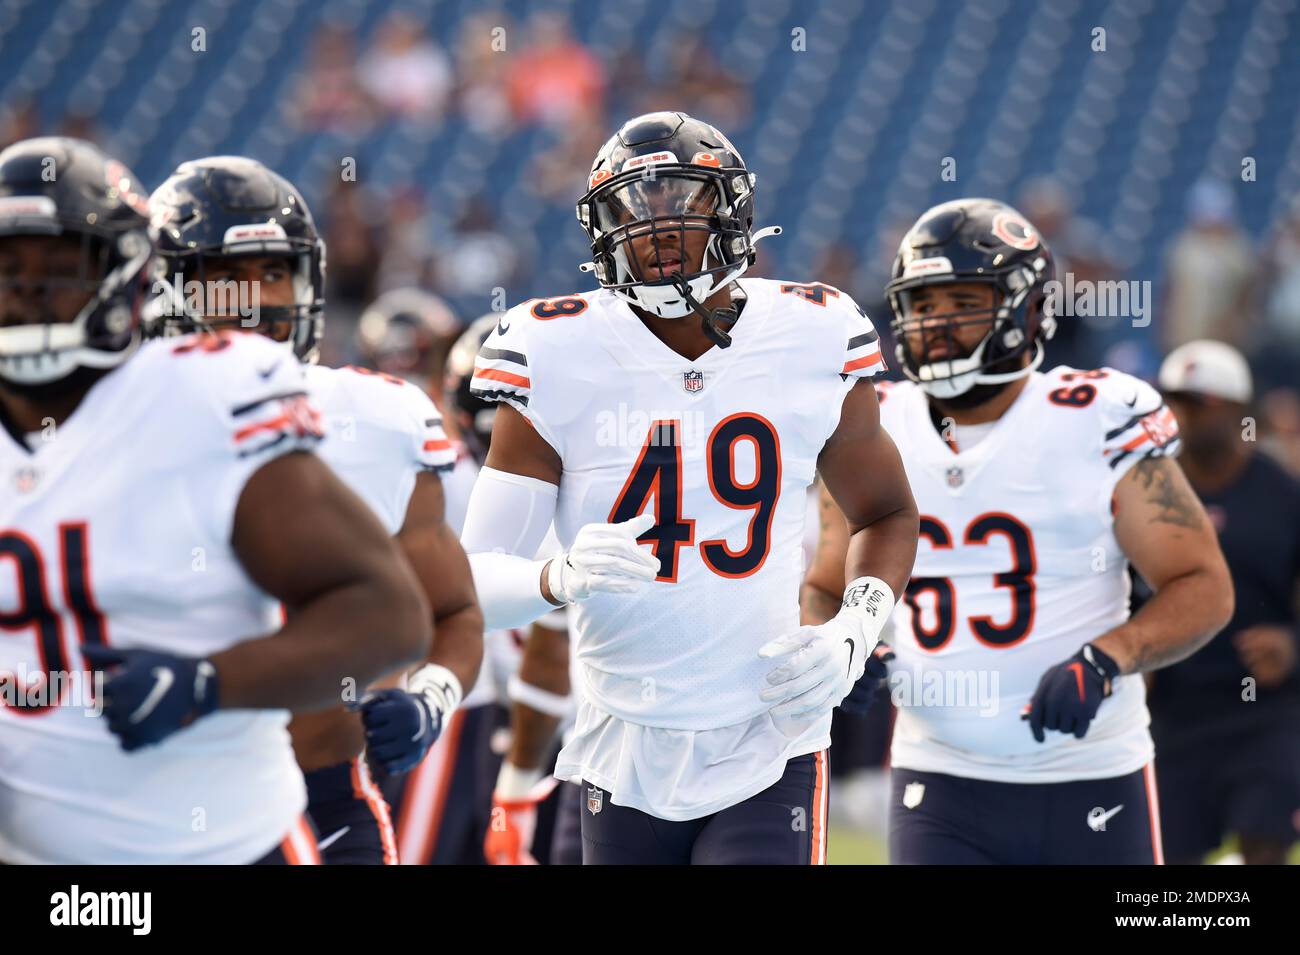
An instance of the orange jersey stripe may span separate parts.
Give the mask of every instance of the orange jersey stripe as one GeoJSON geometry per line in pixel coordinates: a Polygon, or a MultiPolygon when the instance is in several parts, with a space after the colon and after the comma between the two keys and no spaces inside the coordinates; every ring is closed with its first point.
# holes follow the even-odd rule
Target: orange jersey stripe
{"type": "Polygon", "coordinates": [[[499,370],[483,368],[476,366],[473,377],[499,381],[521,387],[531,387],[530,381],[527,377],[499,370]]]}
{"type": "Polygon", "coordinates": [[[383,849],[385,865],[397,865],[399,860],[395,834],[390,814],[390,808],[372,778],[365,762],[365,756],[352,759],[351,775],[354,797],[364,801],[377,822],[383,849]]]}
{"type": "Polygon", "coordinates": [[[452,446],[450,440],[446,439],[432,439],[425,441],[423,447],[423,451],[434,451],[451,450],[452,446]]]}
{"type": "Polygon", "coordinates": [[[247,426],[235,432],[234,439],[236,443],[246,438],[263,431],[272,431],[289,424],[289,417],[285,413],[275,418],[247,426]]]}
{"type": "Polygon", "coordinates": [[[846,373],[863,368],[870,367],[877,364],[883,364],[883,357],[878,351],[872,355],[860,358],[847,362],[844,366],[841,373],[846,373]]]}

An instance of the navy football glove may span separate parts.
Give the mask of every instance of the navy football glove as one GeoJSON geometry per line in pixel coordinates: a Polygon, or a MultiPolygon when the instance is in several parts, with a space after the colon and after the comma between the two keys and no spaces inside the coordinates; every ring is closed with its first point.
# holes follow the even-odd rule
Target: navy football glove
{"type": "Polygon", "coordinates": [[[889,645],[882,642],[878,644],[868,658],[864,672],[848,695],[839,705],[840,711],[857,716],[866,715],[872,707],[882,686],[888,677],[888,664],[895,659],[895,653],[889,645]]]}
{"type": "Polygon", "coordinates": [[[1056,730],[1083,739],[1102,701],[1111,695],[1114,679],[1121,673],[1118,664],[1093,644],[1085,644],[1078,653],[1067,660],[1048,669],[1042,677],[1022,719],[1027,719],[1035,739],[1040,743],[1045,741],[1045,730],[1056,730]]]}
{"type": "Polygon", "coordinates": [[[158,743],[185,726],[215,710],[218,705],[217,672],[207,659],[184,657],[148,649],[123,649],[97,645],[83,645],[81,653],[95,671],[114,670],[105,673],[101,705],[110,730],[119,738],[123,750],[132,751],[158,743]]]}
{"type": "Polygon", "coordinates": [[[447,718],[460,702],[462,692],[458,679],[446,668],[431,664],[414,674],[408,682],[410,692],[392,688],[379,690],[368,694],[359,704],[366,735],[368,757],[387,774],[399,776],[418,765],[439,736],[447,718]]]}

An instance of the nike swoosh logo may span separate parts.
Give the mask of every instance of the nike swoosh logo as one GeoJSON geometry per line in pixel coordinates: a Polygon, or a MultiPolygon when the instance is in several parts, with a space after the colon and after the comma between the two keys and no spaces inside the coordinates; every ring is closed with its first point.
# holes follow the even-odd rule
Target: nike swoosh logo
{"type": "Polygon", "coordinates": [[[1077,690],[1080,702],[1086,701],[1082,664],[1074,662],[1069,664],[1067,668],[1073,672],[1076,678],[1077,690]]]}
{"type": "Polygon", "coordinates": [[[1133,397],[1127,400],[1126,404],[1131,407],[1134,407],[1138,397],[1137,393],[1134,393],[1133,397]]]}
{"type": "Polygon", "coordinates": [[[1114,816],[1124,808],[1123,803],[1111,809],[1100,813],[1095,810],[1091,811],[1087,817],[1087,824],[1095,831],[1101,831],[1104,827],[1107,821],[1114,816]]]}
{"type": "Polygon", "coordinates": [[[281,362],[277,362],[275,363],[265,370],[258,370],[258,375],[263,379],[269,379],[276,370],[280,366],[281,362]]]}
{"type": "Polygon", "coordinates": [[[319,851],[323,851],[333,844],[350,831],[350,826],[346,826],[335,832],[329,836],[319,841],[317,847],[319,851]]]}
{"type": "Polygon", "coordinates": [[[171,670],[161,667],[155,667],[152,672],[154,679],[154,686],[139,707],[129,716],[128,721],[132,724],[137,724],[149,716],[174,683],[175,677],[171,670]]]}
{"type": "Polygon", "coordinates": [[[844,642],[850,646],[850,655],[846,675],[851,677],[852,671],[852,662],[855,650],[855,646],[851,638],[845,638],[844,642]]]}
{"type": "Polygon", "coordinates": [[[496,332],[499,335],[504,335],[509,329],[510,325],[502,319],[498,321],[496,332]]]}

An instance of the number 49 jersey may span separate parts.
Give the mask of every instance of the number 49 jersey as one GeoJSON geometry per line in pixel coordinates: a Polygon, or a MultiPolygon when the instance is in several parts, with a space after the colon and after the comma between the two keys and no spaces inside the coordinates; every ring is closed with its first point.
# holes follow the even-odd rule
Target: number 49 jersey
{"type": "Polygon", "coordinates": [[[653,511],[657,523],[640,539],[660,560],[659,580],[636,596],[596,595],[574,607],[577,648],[593,701],[620,719],[661,728],[699,730],[742,722],[766,710],[758,694],[771,664],[756,653],[766,641],[797,628],[805,490],[813,478],[817,456],[838,422],[842,400],[853,380],[883,368],[876,332],[848,297],[829,287],[747,279],[738,282],[747,299],[728,348],[713,347],[693,362],[677,354],[653,334],[622,299],[605,290],[523,304],[505,314],[481,350],[471,387],[482,397],[508,401],[527,417],[564,463],[554,527],[565,548],[585,524],[622,521],[653,511]]]}
{"type": "Polygon", "coordinates": [[[1128,565],[1115,537],[1111,497],[1120,478],[1141,459],[1176,451],[1177,425],[1154,388],[1115,370],[1080,371],[1062,366],[1048,373],[1034,373],[1013,405],[972,447],[954,447],[935,426],[925,394],[912,382],[880,385],[882,423],[899,448],[921,516],[920,541],[912,578],[895,617],[892,691],[899,708],[894,735],[892,764],[911,769],[1005,782],[1044,782],[1115,776],[1140,769],[1152,756],[1143,680],[1138,674],[1119,678],[1084,739],[1053,731],[1039,744],[1021,717],[1044,671],[1129,617],[1128,565]]]}
{"type": "Polygon", "coordinates": [[[87,643],[153,648],[204,657],[279,628],[279,604],[249,581],[230,544],[236,505],[250,475],[279,455],[316,446],[322,432],[298,361],[281,347],[252,333],[152,341],[96,383],[70,418],[45,434],[18,437],[0,430],[0,815],[0,861],[28,863],[253,862],[285,838],[305,806],[305,789],[286,733],[287,711],[219,710],[152,747],[125,754],[92,703],[80,648],[87,643]]]}

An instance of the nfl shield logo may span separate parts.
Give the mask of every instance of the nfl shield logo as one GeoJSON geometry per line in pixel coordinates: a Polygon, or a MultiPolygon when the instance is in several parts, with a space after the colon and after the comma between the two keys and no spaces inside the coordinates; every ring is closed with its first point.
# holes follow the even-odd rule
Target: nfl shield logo
{"type": "Polygon", "coordinates": [[[908,784],[905,788],[902,801],[904,806],[909,809],[914,809],[920,805],[924,796],[925,788],[925,783],[913,782],[908,784]]]}
{"type": "Polygon", "coordinates": [[[702,372],[694,370],[683,372],[683,382],[685,390],[689,393],[695,393],[702,390],[704,382],[704,377],[702,372]]]}
{"type": "Polygon", "coordinates": [[[592,815],[599,814],[603,807],[603,791],[595,786],[590,786],[588,790],[587,799],[587,808],[592,815]]]}
{"type": "Polygon", "coordinates": [[[22,467],[14,474],[14,482],[16,490],[22,494],[28,493],[35,489],[39,481],[39,474],[35,468],[29,467],[22,467]]]}
{"type": "Polygon", "coordinates": [[[962,469],[958,467],[951,467],[946,471],[947,482],[950,487],[955,488],[959,487],[963,484],[964,478],[962,469]]]}

